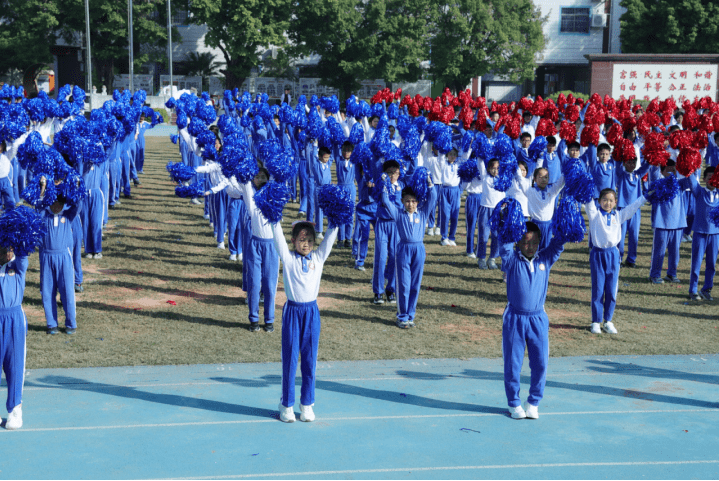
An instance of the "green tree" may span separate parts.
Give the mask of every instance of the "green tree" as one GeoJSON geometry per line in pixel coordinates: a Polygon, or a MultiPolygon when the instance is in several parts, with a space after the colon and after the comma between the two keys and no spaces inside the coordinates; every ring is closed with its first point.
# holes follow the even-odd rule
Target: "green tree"
{"type": "Polygon", "coordinates": [[[620,19],[620,37],[623,53],[645,53],[672,54],[695,53],[719,53],[719,3],[715,0],[656,0],[649,2],[642,0],[624,0],[619,4],[627,9],[620,19]]]}
{"type": "Polygon", "coordinates": [[[417,80],[424,73],[421,62],[428,59],[430,8],[432,0],[316,0],[295,3],[292,24],[287,34],[293,42],[290,52],[294,55],[306,55],[315,54],[321,56],[316,69],[324,84],[338,89],[346,96],[357,90],[361,79],[382,78],[389,82],[417,80]]]}
{"type": "Polygon", "coordinates": [[[200,53],[194,52],[190,52],[184,61],[184,65],[185,75],[192,76],[200,76],[205,77],[216,76],[221,65],[221,63],[214,61],[214,55],[209,52],[200,53]]]}
{"type": "Polygon", "coordinates": [[[538,9],[531,0],[454,0],[448,1],[436,0],[435,5],[434,35],[431,44],[431,62],[430,71],[436,82],[442,83],[456,93],[465,88],[473,77],[491,73],[506,75],[513,83],[533,78],[537,55],[543,50],[545,42],[542,26],[546,18],[542,18],[538,9]]]}
{"type": "Polygon", "coordinates": [[[53,58],[50,52],[50,46],[55,44],[56,37],[53,30],[58,26],[59,10],[54,0],[0,0],[0,23],[1,27],[0,40],[0,75],[13,70],[23,71],[35,64],[52,62],[53,58]]]}
{"type": "Polygon", "coordinates": [[[291,0],[193,0],[190,6],[193,22],[199,25],[205,25],[208,29],[205,39],[205,44],[211,47],[220,49],[225,59],[225,67],[219,71],[225,75],[227,89],[239,88],[244,80],[260,62],[260,50],[271,46],[282,47],[288,43],[284,34],[288,27],[291,9],[291,0]]]}

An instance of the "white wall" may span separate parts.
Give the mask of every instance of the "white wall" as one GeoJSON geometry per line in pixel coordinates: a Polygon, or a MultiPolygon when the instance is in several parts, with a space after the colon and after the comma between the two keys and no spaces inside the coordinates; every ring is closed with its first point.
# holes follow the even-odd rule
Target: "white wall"
{"type": "Polygon", "coordinates": [[[173,61],[182,61],[186,59],[187,55],[191,52],[195,52],[199,54],[209,52],[215,56],[215,61],[225,63],[224,57],[219,49],[213,49],[205,44],[204,38],[207,31],[207,27],[203,25],[176,25],[182,38],[182,42],[177,44],[173,44],[173,61]]]}
{"type": "Polygon", "coordinates": [[[543,29],[546,39],[546,43],[542,58],[537,64],[588,64],[588,60],[583,55],[602,53],[603,28],[590,28],[589,34],[572,34],[560,33],[561,7],[589,7],[591,12],[603,13],[605,2],[593,0],[532,0],[541,10],[541,15],[548,17],[543,29]]]}
{"type": "Polygon", "coordinates": [[[609,53],[622,53],[619,35],[620,35],[620,17],[626,12],[626,8],[619,6],[620,0],[613,0],[611,11],[610,38],[610,48],[609,53]]]}

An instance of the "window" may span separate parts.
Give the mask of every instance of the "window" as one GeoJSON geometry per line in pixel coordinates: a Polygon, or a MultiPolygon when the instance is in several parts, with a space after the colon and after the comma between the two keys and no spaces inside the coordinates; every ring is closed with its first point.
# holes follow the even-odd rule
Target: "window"
{"type": "Polygon", "coordinates": [[[561,8],[561,18],[560,33],[574,33],[589,34],[590,28],[590,8],[561,8]]]}
{"type": "Polygon", "coordinates": [[[185,1],[181,0],[177,1],[173,2],[173,8],[174,12],[172,16],[172,25],[185,25],[189,24],[189,2],[186,0],[185,1]]]}

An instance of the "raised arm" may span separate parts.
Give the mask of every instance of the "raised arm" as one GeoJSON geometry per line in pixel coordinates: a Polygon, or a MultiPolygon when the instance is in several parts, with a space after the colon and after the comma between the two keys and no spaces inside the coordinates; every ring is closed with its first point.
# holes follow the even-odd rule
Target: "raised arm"
{"type": "Polygon", "coordinates": [[[425,217],[429,217],[430,212],[432,212],[436,205],[437,199],[437,194],[436,189],[432,188],[433,186],[432,182],[430,177],[429,184],[429,196],[420,208],[420,209],[425,217]]]}
{"type": "Polygon", "coordinates": [[[326,234],[323,240],[319,246],[318,245],[317,253],[322,262],[326,261],[330,253],[337,236],[338,230],[335,225],[327,230],[326,234]]]}
{"type": "Polygon", "coordinates": [[[273,241],[280,258],[285,265],[292,261],[292,257],[290,252],[286,241],[285,236],[280,223],[272,223],[273,241]]]}
{"type": "Polygon", "coordinates": [[[393,201],[389,198],[389,194],[385,186],[383,184],[382,189],[381,198],[381,202],[388,212],[388,213],[393,220],[396,221],[398,217],[398,210],[396,206],[393,201]]]}
{"type": "Polygon", "coordinates": [[[596,218],[599,214],[594,199],[590,199],[584,206],[586,212],[590,221],[590,222],[596,218]]]}
{"type": "Polygon", "coordinates": [[[555,196],[559,194],[564,187],[565,185],[565,179],[563,174],[560,174],[560,176],[558,180],[553,184],[549,187],[548,192],[550,196],[555,196]]]}
{"type": "Polygon", "coordinates": [[[641,196],[630,204],[618,212],[618,220],[620,225],[632,217],[637,210],[646,202],[645,196],[641,196]]]}

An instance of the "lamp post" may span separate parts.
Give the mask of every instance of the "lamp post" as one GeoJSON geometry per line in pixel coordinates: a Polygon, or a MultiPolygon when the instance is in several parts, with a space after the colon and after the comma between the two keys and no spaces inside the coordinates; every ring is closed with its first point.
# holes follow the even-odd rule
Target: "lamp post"
{"type": "Polygon", "coordinates": [[[128,19],[129,41],[129,89],[131,93],[134,93],[134,87],[133,83],[134,71],[133,44],[133,28],[132,5],[132,0],[128,0],[128,19]]]}
{"type": "Polygon", "coordinates": [[[86,88],[87,96],[89,96],[89,107],[92,111],[92,84],[91,61],[90,31],[89,2],[89,0],[84,0],[85,11],[86,29],[85,35],[86,47],[86,68],[87,84],[86,88]]]}
{"type": "Polygon", "coordinates": [[[173,82],[173,76],[172,43],[172,34],[171,30],[172,26],[171,5],[171,0],[167,0],[167,19],[168,41],[168,52],[169,74],[169,94],[172,98],[173,82]]]}

